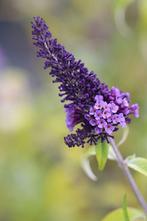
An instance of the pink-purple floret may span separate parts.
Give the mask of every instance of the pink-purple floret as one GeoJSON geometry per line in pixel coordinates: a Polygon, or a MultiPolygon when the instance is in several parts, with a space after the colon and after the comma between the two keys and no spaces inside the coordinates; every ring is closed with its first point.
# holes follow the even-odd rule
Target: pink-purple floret
{"type": "Polygon", "coordinates": [[[119,125],[122,127],[126,127],[130,120],[128,117],[129,113],[134,115],[134,117],[139,117],[139,111],[138,104],[136,104],[130,105],[129,96],[129,94],[120,92],[120,90],[114,87],[110,90],[109,102],[104,100],[104,97],[101,95],[96,95],[95,98],[95,103],[90,109],[89,113],[85,115],[85,117],[94,128],[95,130],[98,134],[105,133],[111,136],[113,132],[117,130],[119,125]]]}
{"type": "Polygon", "coordinates": [[[64,106],[66,113],[66,125],[70,131],[74,130],[75,126],[80,125],[75,131],[64,138],[65,143],[70,147],[79,146],[83,146],[87,143],[91,145],[96,144],[99,140],[103,142],[104,140],[108,141],[108,137],[113,137],[115,132],[121,127],[126,127],[127,124],[131,122],[130,114],[135,116],[133,117],[139,117],[139,108],[138,104],[131,104],[129,93],[125,93],[114,87],[110,88],[104,83],[100,82],[95,73],[87,69],[81,60],[76,60],[74,56],[69,52],[65,50],[64,46],[58,44],[57,40],[53,38],[51,33],[49,32],[48,27],[43,19],[39,17],[34,17],[34,22],[32,22],[32,28],[33,42],[37,49],[37,57],[45,58],[44,65],[44,69],[50,68],[50,75],[54,78],[53,82],[59,84],[59,96],[62,98],[60,102],[66,102],[64,106]]]}

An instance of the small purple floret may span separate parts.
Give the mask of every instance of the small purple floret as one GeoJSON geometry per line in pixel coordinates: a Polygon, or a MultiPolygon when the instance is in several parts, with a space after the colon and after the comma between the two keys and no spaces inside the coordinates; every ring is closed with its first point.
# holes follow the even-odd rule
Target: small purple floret
{"type": "Polygon", "coordinates": [[[81,122],[81,115],[77,108],[75,107],[77,106],[72,105],[67,108],[65,108],[66,114],[66,124],[69,130],[72,131],[74,129],[75,125],[76,125],[81,122]]]}
{"type": "Polygon", "coordinates": [[[112,137],[114,132],[118,130],[119,127],[126,127],[127,124],[131,122],[130,114],[135,116],[133,117],[139,117],[139,108],[138,104],[131,104],[129,93],[125,93],[114,87],[110,88],[104,83],[100,82],[95,73],[87,69],[81,60],[76,60],[74,56],[65,49],[64,46],[60,45],[55,38],[53,38],[44,20],[39,17],[34,17],[34,22],[32,22],[32,26],[33,44],[38,48],[37,57],[40,57],[44,59],[44,69],[49,68],[50,72],[49,74],[54,78],[53,82],[59,84],[59,95],[61,98],[61,102],[65,102],[66,120],[66,125],[71,132],[78,123],[80,128],[76,129],[75,133],[70,134],[64,138],[66,144],[70,147],[79,146],[83,146],[87,143],[92,144],[96,144],[100,138],[101,141],[108,140],[109,135],[112,137]]]}
{"type": "Polygon", "coordinates": [[[134,116],[134,117],[138,118],[139,116],[139,108],[138,104],[133,104],[131,107],[131,112],[134,116]]]}

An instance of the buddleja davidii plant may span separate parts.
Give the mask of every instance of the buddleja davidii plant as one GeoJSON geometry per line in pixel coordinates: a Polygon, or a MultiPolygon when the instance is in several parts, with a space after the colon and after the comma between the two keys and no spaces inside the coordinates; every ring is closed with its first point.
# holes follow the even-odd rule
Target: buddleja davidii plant
{"type": "MultiPolygon", "coordinates": [[[[131,104],[129,93],[122,92],[122,91],[115,87],[110,88],[99,80],[94,72],[88,70],[82,62],[81,60],[76,60],[73,55],[65,50],[64,46],[60,45],[52,35],[43,19],[39,17],[34,17],[34,21],[32,23],[33,44],[37,47],[37,57],[44,58],[44,69],[49,69],[49,73],[53,78],[53,83],[58,83],[59,95],[64,106],[66,114],[66,124],[71,133],[64,138],[65,144],[69,147],[83,147],[88,144],[90,147],[86,157],[89,157],[91,154],[97,157],[100,171],[104,169],[107,159],[115,159],[127,178],[133,191],[145,214],[147,215],[147,205],[130,172],[128,167],[132,168],[146,175],[147,175],[147,160],[133,156],[124,160],[117,145],[115,144],[114,133],[121,127],[125,128],[131,121],[131,116],[139,117],[139,109],[138,104],[131,104]],[[79,128],[72,132],[77,124],[79,128]]],[[[87,165],[86,160],[83,167],[86,168],[88,175],[95,180],[95,176],[87,165]]],[[[131,213],[131,209],[128,208],[129,214],[131,213]]]]}

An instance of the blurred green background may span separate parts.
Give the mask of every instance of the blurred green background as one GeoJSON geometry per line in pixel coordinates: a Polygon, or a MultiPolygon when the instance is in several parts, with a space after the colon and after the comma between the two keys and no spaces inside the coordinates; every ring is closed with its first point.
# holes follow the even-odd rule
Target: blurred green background
{"type": "MultiPolygon", "coordinates": [[[[38,15],[46,19],[53,34],[68,50],[73,52],[77,58],[82,59],[90,70],[94,70],[100,79],[111,86],[116,86],[131,93],[133,102],[138,102],[140,106],[140,118],[131,123],[129,137],[121,149],[125,156],[135,153],[139,156],[147,157],[147,0],[142,0],[48,0],[0,0],[0,221],[99,221],[106,213],[120,206],[125,192],[128,196],[128,204],[135,207],[139,207],[132,193],[128,184],[115,163],[109,162],[103,173],[98,172],[95,158],[91,158],[91,166],[98,177],[98,182],[92,182],[85,174],[81,167],[81,159],[86,149],[79,148],[69,149],[64,144],[63,137],[67,135],[68,131],[65,124],[65,114],[62,105],[59,100],[57,86],[51,84],[51,79],[48,75],[48,71],[42,69],[42,62],[36,58],[35,52],[31,38],[31,21],[33,16],[38,15]]],[[[147,200],[147,178],[134,172],[135,179],[147,200]]]]}

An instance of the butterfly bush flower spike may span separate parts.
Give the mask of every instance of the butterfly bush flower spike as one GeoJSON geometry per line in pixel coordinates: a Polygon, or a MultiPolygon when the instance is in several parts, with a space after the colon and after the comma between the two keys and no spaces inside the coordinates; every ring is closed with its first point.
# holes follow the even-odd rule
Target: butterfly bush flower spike
{"type": "Polygon", "coordinates": [[[115,132],[121,127],[126,127],[127,124],[131,122],[131,114],[135,117],[139,117],[139,109],[138,104],[131,104],[129,93],[125,93],[115,87],[110,88],[99,80],[94,72],[88,70],[81,60],[76,60],[73,54],[69,52],[61,45],[57,41],[52,35],[43,19],[39,17],[34,17],[34,21],[32,23],[32,28],[33,42],[37,49],[37,57],[44,58],[44,69],[49,69],[49,73],[53,78],[53,83],[58,83],[59,95],[61,98],[61,102],[65,103],[64,106],[66,114],[66,124],[69,130],[73,131],[76,125],[80,126],[75,131],[64,138],[66,144],[70,147],[79,146],[83,147],[86,143],[95,144],[100,140],[101,142],[108,141],[108,137],[113,137],[115,132]]]}

